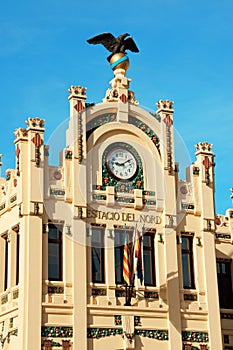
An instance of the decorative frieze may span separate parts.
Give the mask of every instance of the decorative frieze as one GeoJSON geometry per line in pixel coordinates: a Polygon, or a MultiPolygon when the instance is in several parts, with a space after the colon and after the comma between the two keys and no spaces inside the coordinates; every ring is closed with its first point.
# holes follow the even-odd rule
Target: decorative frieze
{"type": "Polygon", "coordinates": [[[122,324],[122,319],[121,315],[115,315],[114,318],[114,322],[115,326],[121,326],[122,324]]]}
{"type": "Polygon", "coordinates": [[[1,304],[3,305],[7,303],[8,301],[8,294],[7,294],[1,297],[1,304]]]}
{"type": "Polygon", "coordinates": [[[158,340],[165,341],[169,339],[168,330],[150,330],[136,329],[135,331],[135,335],[139,335],[140,336],[158,340]]]}
{"type": "Polygon", "coordinates": [[[16,194],[10,198],[10,202],[11,204],[15,202],[17,199],[17,195],[16,194]]]}
{"type": "Polygon", "coordinates": [[[93,132],[98,128],[103,125],[111,122],[115,122],[117,117],[117,114],[115,113],[108,113],[97,116],[90,121],[88,122],[86,127],[87,133],[87,140],[93,132]]]}
{"type": "Polygon", "coordinates": [[[142,191],[142,194],[148,196],[155,196],[155,192],[153,191],[149,191],[146,190],[142,191]]]}
{"type": "Polygon", "coordinates": [[[194,204],[186,203],[182,203],[181,206],[182,210],[194,210],[195,207],[194,204]]]}
{"type": "Polygon", "coordinates": [[[143,204],[146,205],[156,205],[156,201],[155,200],[143,199],[143,204]]]}
{"type": "Polygon", "coordinates": [[[106,296],[107,294],[107,290],[103,288],[92,288],[92,296],[106,296]]]}
{"type": "Polygon", "coordinates": [[[184,296],[184,300],[187,301],[197,301],[197,294],[185,293],[184,296]]]}
{"type": "Polygon", "coordinates": [[[4,209],[5,209],[6,205],[5,201],[4,204],[3,202],[0,206],[0,211],[4,209]]]}
{"type": "Polygon", "coordinates": [[[158,300],[159,298],[159,293],[154,291],[144,291],[144,298],[147,299],[151,299],[158,300]]]}
{"type": "Polygon", "coordinates": [[[151,140],[157,149],[160,154],[160,142],[159,138],[155,132],[146,124],[140,120],[133,116],[129,116],[129,124],[131,124],[135,126],[145,133],[151,140]]]}
{"type": "Polygon", "coordinates": [[[128,340],[132,340],[135,335],[146,337],[151,339],[155,339],[159,340],[164,341],[169,339],[168,332],[168,330],[150,330],[136,329],[131,333],[123,332],[123,329],[119,328],[88,328],[87,331],[87,336],[88,338],[97,339],[110,336],[113,335],[125,335],[128,340]]]}
{"type": "Polygon", "coordinates": [[[135,202],[134,198],[124,197],[116,196],[115,199],[116,202],[127,203],[133,203],[135,202]]]}
{"type": "Polygon", "coordinates": [[[64,287],[62,286],[48,286],[48,294],[64,294],[64,287]]]}
{"type": "Polygon", "coordinates": [[[64,196],[65,194],[65,190],[61,189],[54,188],[50,188],[50,196],[64,196]]]}
{"type": "Polygon", "coordinates": [[[92,198],[93,196],[93,200],[106,200],[107,196],[106,195],[98,194],[93,194],[92,198]]]}
{"type": "Polygon", "coordinates": [[[230,234],[216,233],[215,236],[217,239],[231,239],[231,235],[230,234]]]}
{"type": "Polygon", "coordinates": [[[113,335],[122,335],[123,333],[123,329],[117,328],[116,329],[112,328],[88,328],[87,331],[87,338],[98,339],[103,337],[107,337],[113,335]]]}
{"type": "Polygon", "coordinates": [[[19,289],[17,289],[13,291],[13,299],[17,299],[19,296],[19,289]]]}
{"type": "Polygon", "coordinates": [[[182,331],[182,339],[183,341],[196,342],[202,342],[204,343],[209,341],[208,333],[207,332],[189,331],[182,331]]]}
{"type": "Polygon", "coordinates": [[[139,316],[134,316],[134,326],[136,327],[140,327],[142,325],[141,322],[141,317],[139,316]]]}
{"type": "Polygon", "coordinates": [[[42,326],[41,329],[41,336],[44,337],[62,338],[69,337],[73,337],[73,327],[53,326],[42,326]]]}

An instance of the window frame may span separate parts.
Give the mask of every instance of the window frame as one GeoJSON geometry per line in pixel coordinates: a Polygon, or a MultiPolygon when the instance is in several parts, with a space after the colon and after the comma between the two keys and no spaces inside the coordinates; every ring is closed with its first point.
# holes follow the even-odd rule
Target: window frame
{"type": "Polygon", "coordinates": [[[220,308],[227,309],[233,309],[233,295],[232,274],[232,262],[229,258],[229,260],[225,260],[219,259],[217,257],[216,262],[218,287],[219,297],[219,302],[220,308]],[[228,285],[228,287],[231,287],[230,290],[224,285],[220,285],[220,280],[222,284],[223,276],[225,275],[225,281],[227,281],[228,285]],[[222,271],[222,267],[223,263],[225,266],[225,273],[222,271]],[[228,300],[229,301],[223,300],[225,296],[225,299],[227,296],[228,300]],[[220,266],[220,273],[218,272],[219,270],[218,266],[220,266]],[[227,291],[228,289],[227,294],[226,293],[226,289],[227,291]]]}
{"type": "Polygon", "coordinates": [[[156,285],[156,277],[155,258],[155,249],[154,245],[155,241],[155,234],[152,232],[146,231],[144,232],[143,233],[142,248],[143,250],[142,255],[144,271],[144,285],[150,287],[155,287],[156,285]],[[151,271],[151,277],[150,275],[151,283],[149,283],[145,282],[146,268],[144,253],[146,251],[150,252],[151,271]],[[146,247],[144,243],[144,239],[145,235],[146,237],[150,237],[150,246],[148,247],[146,247]]]}
{"type": "Polygon", "coordinates": [[[48,227],[48,280],[51,281],[62,281],[63,279],[63,250],[62,252],[63,246],[63,239],[62,241],[63,235],[62,237],[63,226],[61,225],[54,224],[53,222],[49,222],[48,227]],[[59,254],[57,258],[58,260],[58,270],[59,268],[58,276],[59,274],[58,278],[54,278],[49,275],[49,246],[50,242],[52,244],[57,244],[58,246],[58,250],[59,254]],[[49,232],[50,226],[52,226],[56,228],[58,232],[58,239],[55,239],[49,238],[49,232]]]}
{"type": "Polygon", "coordinates": [[[183,281],[182,281],[184,290],[185,289],[195,289],[195,283],[194,264],[193,244],[193,238],[194,238],[193,234],[188,234],[182,233],[181,236],[181,249],[182,269],[182,275],[183,281]],[[184,269],[183,258],[184,254],[189,257],[188,262],[188,271],[190,271],[188,278],[190,280],[190,284],[189,285],[185,285],[184,273],[184,269]],[[183,247],[183,238],[188,239],[189,244],[189,248],[185,249],[183,247]]]}
{"type": "Polygon", "coordinates": [[[91,282],[94,283],[105,283],[105,250],[104,246],[105,232],[105,228],[96,226],[92,226],[91,245],[91,282]],[[93,266],[94,250],[95,252],[97,248],[99,251],[100,262],[99,263],[100,268],[99,273],[101,277],[99,279],[94,276],[93,266]],[[93,231],[95,230],[99,232],[99,242],[93,242],[93,231]]]}
{"type": "Polygon", "coordinates": [[[4,246],[4,251],[5,249],[4,256],[4,277],[3,292],[5,292],[7,290],[8,286],[8,272],[9,260],[8,262],[9,256],[9,252],[8,239],[9,241],[8,233],[5,233],[2,237],[4,240],[5,241],[4,246]]]}

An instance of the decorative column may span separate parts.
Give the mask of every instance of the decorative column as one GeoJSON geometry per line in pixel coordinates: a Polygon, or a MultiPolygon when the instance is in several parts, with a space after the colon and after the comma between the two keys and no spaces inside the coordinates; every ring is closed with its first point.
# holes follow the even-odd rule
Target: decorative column
{"type": "Polygon", "coordinates": [[[163,153],[163,157],[164,169],[167,170],[169,175],[173,175],[174,173],[175,166],[174,161],[174,140],[173,119],[173,115],[174,111],[173,106],[173,102],[168,100],[160,100],[157,104],[158,108],[157,112],[161,117],[162,138],[161,151],[163,153]]]}
{"type": "Polygon", "coordinates": [[[206,142],[201,142],[196,145],[196,155],[197,159],[195,165],[199,170],[199,179],[198,183],[199,187],[199,192],[201,207],[201,232],[203,248],[203,257],[204,261],[203,266],[203,270],[206,292],[206,299],[208,310],[208,323],[209,343],[210,349],[215,349],[222,350],[222,343],[221,326],[217,278],[216,263],[215,240],[215,215],[214,192],[214,155],[212,151],[212,145],[206,142]]]}
{"type": "Polygon", "coordinates": [[[86,152],[85,142],[86,128],[86,121],[85,115],[82,114],[85,109],[86,99],[86,88],[79,86],[71,86],[68,91],[69,91],[70,95],[68,99],[70,103],[70,116],[69,127],[67,131],[67,135],[66,140],[67,146],[74,149],[74,157],[78,159],[79,165],[85,156],[86,152]]]}

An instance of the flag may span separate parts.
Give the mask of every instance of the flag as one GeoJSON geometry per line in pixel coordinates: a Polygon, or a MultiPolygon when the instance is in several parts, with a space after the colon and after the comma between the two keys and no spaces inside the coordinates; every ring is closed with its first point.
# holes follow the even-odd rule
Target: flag
{"type": "Polygon", "coordinates": [[[134,274],[137,274],[137,277],[140,281],[142,285],[143,280],[143,276],[142,259],[142,235],[140,235],[140,233],[137,229],[135,240],[134,260],[134,274]]]}
{"type": "Polygon", "coordinates": [[[131,276],[130,275],[130,269],[129,252],[129,248],[126,236],[125,234],[125,243],[124,247],[123,262],[123,277],[127,285],[130,285],[131,276]]]}

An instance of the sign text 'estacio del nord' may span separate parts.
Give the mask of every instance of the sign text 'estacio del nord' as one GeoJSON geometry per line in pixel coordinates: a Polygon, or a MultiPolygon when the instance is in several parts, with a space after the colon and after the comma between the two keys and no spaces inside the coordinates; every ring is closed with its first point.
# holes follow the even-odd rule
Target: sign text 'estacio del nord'
{"type": "Polygon", "coordinates": [[[160,224],[161,222],[161,217],[157,215],[140,213],[140,214],[135,213],[131,212],[119,211],[103,211],[95,209],[91,208],[93,207],[89,207],[87,208],[86,217],[88,219],[95,219],[103,221],[117,221],[128,222],[145,224],[149,224],[151,225],[156,224],[160,224]]]}

